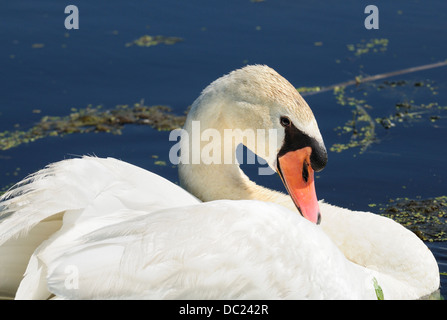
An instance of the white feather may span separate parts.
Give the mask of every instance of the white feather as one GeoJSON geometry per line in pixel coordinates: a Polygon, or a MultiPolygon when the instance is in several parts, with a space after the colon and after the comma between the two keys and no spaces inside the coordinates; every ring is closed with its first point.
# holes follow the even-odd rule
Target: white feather
{"type": "Polygon", "coordinates": [[[62,217],[64,220],[63,231],[75,228],[86,221],[90,223],[87,228],[99,227],[128,218],[111,215],[121,209],[132,209],[136,211],[143,208],[146,213],[165,207],[198,203],[197,199],[179,187],[174,190],[170,190],[172,183],[150,172],[124,162],[111,158],[103,159],[91,157],[85,157],[81,159],[70,159],[53,164],[26,179],[2,197],[0,204],[0,255],[5,258],[0,259],[0,295],[13,296],[21,280],[30,256],[43,241],[49,238],[62,226],[62,217]],[[73,215],[65,215],[68,211],[73,215]]]}
{"type": "MultiPolygon", "coordinates": [[[[141,214],[123,223],[117,223],[71,238],[59,237],[57,242],[47,246],[39,256],[49,266],[47,282],[50,291],[60,298],[73,299],[120,299],[124,298],[139,299],[204,299],[245,299],[262,298],[273,299],[375,298],[372,277],[374,273],[360,268],[347,260],[325,234],[317,227],[288,209],[275,204],[256,201],[234,201],[222,200],[179,208],[162,210],[148,214],[141,214]],[[77,269],[78,281],[76,288],[66,284],[68,275],[66,270],[77,269]]],[[[123,212],[126,217],[133,213],[123,212]]]]}

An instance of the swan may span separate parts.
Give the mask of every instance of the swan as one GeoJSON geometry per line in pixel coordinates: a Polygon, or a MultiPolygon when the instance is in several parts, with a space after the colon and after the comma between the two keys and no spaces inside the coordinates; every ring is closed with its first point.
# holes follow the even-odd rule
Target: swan
{"type": "Polygon", "coordinates": [[[440,283],[438,266],[431,252],[418,237],[394,221],[372,213],[352,211],[316,200],[314,172],[323,169],[327,161],[327,154],[315,117],[306,102],[289,82],[268,66],[254,65],[232,71],[208,85],[193,104],[183,129],[185,134],[204,133],[210,128],[223,135],[228,128],[236,129],[230,139],[211,146],[221,160],[208,163],[194,161],[193,147],[206,154],[211,138],[196,142],[192,139],[181,139],[181,160],[178,166],[181,187],[153,173],[125,162],[111,158],[83,157],[56,162],[26,178],[2,196],[0,203],[0,296],[5,298],[32,299],[375,299],[417,299],[436,291],[440,283]],[[279,174],[289,195],[260,186],[246,177],[236,160],[225,164],[224,153],[230,150],[229,159],[235,159],[236,145],[247,142],[248,129],[274,130],[275,134],[249,146],[255,153],[265,159],[269,166],[279,174]]]}

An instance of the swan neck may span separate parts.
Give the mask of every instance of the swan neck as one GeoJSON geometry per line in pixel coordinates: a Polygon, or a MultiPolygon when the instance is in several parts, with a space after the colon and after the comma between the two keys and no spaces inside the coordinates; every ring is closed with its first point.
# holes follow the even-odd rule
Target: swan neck
{"type": "Polygon", "coordinates": [[[181,150],[181,160],[179,164],[179,176],[182,187],[192,193],[200,199],[204,201],[209,201],[219,199],[252,199],[252,193],[257,189],[262,188],[250,180],[240,168],[236,158],[236,148],[241,143],[240,139],[237,135],[228,139],[228,131],[225,133],[221,122],[213,121],[214,125],[211,126],[209,122],[197,120],[193,120],[184,125],[185,135],[182,139],[181,150]]]}

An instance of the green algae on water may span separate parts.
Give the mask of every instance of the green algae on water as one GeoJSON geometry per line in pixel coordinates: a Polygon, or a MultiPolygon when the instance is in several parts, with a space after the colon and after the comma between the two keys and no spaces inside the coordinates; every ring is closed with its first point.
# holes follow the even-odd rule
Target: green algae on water
{"type": "Polygon", "coordinates": [[[178,37],[168,37],[160,35],[154,36],[148,35],[144,35],[139,38],[131,42],[126,43],[126,47],[129,47],[134,45],[142,47],[147,47],[159,45],[159,44],[172,45],[177,43],[183,41],[183,39],[178,37]]]}
{"type": "Polygon", "coordinates": [[[375,130],[375,122],[370,115],[367,110],[373,108],[367,104],[365,100],[346,96],[345,91],[343,87],[335,87],[334,93],[337,104],[344,106],[348,106],[352,108],[352,119],[348,120],[344,125],[335,128],[339,136],[349,134],[350,136],[349,142],[345,143],[335,143],[330,147],[330,151],[338,153],[352,148],[360,148],[360,153],[364,152],[371,144],[377,141],[375,130]]]}
{"type": "Polygon", "coordinates": [[[384,132],[383,129],[388,130],[399,125],[410,126],[417,122],[426,121],[433,127],[439,126],[440,121],[447,118],[444,111],[447,111],[447,106],[440,105],[438,102],[428,102],[416,104],[413,99],[406,98],[406,92],[411,91],[412,95],[420,96],[423,95],[425,100],[427,94],[436,95],[438,88],[431,80],[417,81],[398,80],[392,81],[385,81],[378,85],[371,83],[363,83],[359,76],[355,79],[359,78],[358,85],[347,93],[346,86],[334,86],[333,91],[335,100],[338,105],[351,108],[352,116],[342,125],[335,127],[338,136],[345,136],[345,141],[335,143],[330,147],[330,151],[335,152],[341,152],[349,149],[356,148],[362,153],[374,143],[380,142],[379,135],[384,132]],[[372,99],[377,100],[376,96],[379,95],[386,99],[378,108],[382,110],[387,109],[386,113],[377,115],[377,111],[370,105],[366,102],[365,97],[373,95],[372,99]],[[405,100],[389,101],[388,96],[391,94],[402,99],[403,96],[405,100]],[[374,117],[371,114],[376,113],[374,117]],[[385,92],[382,90],[389,90],[385,92]]]}
{"type": "Polygon", "coordinates": [[[389,40],[385,38],[374,38],[367,41],[363,39],[360,43],[354,44],[349,44],[346,46],[348,50],[354,52],[355,57],[356,56],[360,56],[369,53],[374,53],[385,52],[387,49],[389,42],[389,40]]]}
{"type": "Polygon", "coordinates": [[[72,109],[72,113],[67,116],[60,117],[52,116],[45,116],[35,125],[31,128],[24,131],[20,130],[0,132],[0,150],[5,150],[16,147],[24,143],[28,143],[43,138],[51,136],[61,136],[74,133],[79,133],[102,132],[116,134],[120,134],[124,126],[128,124],[132,124],[147,125],[158,130],[172,130],[183,126],[186,116],[173,114],[169,107],[160,105],[156,106],[146,106],[142,102],[136,103],[132,106],[126,105],[118,105],[113,109],[108,110],[104,109],[100,106],[95,107],[89,106],[83,109],[72,109]]]}
{"type": "Polygon", "coordinates": [[[447,241],[447,196],[439,196],[439,197],[424,199],[414,199],[404,198],[390,199],[388,203],[384,204],[378,205],[379,209],[378,213],[392,219],[411,230],[420,238],[425,241],[433,242],[434,241],[447,241]]]}
{"type": "Polygon", "coordinates": [[[317,86],[313,86],[315,87],[299,87],[295,89],[300,93],[300,94],[312,92],[317,92],[321,90],[321,87],[317,86]]]}
{"type": "Polygon", "coordinates": [[[395,104],[395,112],[385,117],[379,117],[375,119],[376,123],[381,124],[385,129],[389,129],[399,123],[411,124],[417,121],[429,120],[432,123],[434,123],[441,119],[446,117],[440,113],[447,110],[447,107],[439,105],[440,104],[436,102],[432,102],[427,104],[416,104],[413,102],[403,101],[405,102],[399,102],[395,104]]]}

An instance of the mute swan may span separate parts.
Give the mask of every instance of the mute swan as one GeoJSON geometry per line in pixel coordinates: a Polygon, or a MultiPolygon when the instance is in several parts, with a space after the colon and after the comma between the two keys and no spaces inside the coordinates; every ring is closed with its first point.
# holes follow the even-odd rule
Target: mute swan
{"type": "MultiPolygon", "coordinates": [[[[182,140],[182,150],[190,159],[179,164],[179,176],[182,185],[188,192],[157,175],[119,160],[90,157],[66,160],[53,164],[22,181],[0,199],[0,296],[21,299],[117,299],[128,298],[251,299],[255,298],[324,299],[376,299],[379,286],[385,299],[418,298],[431,293],[439,288],[439,272],[437,264],[429,249],[411,232],[389,219],[366,212],[355,212],[317,201],[313,177],[314,170],[321,170],[327,162],[326,150],[315,119],[310,108],[290,83],[268,66],[246,66],[220,78],[208,86],[194,103],[185,123],[184,131],[192,134],[194,121],[200,121],[202,133],[209,127],[221,132],[228,128],[238,128],[232,139],[219,145],[222,151],[230,149],[233,159],[236,144],[245,142],[244,129],[275,129],[277,135],[253,146],[253,151],[264,158],[281,176],[290,196],[260,186],[249,180],[237,163],[193,163],[194,154],[185,152],[194,148],[192,140],[182,140]]],[[[203,151],[207,144],[202,140],[196,147],[203,151]]]]}

